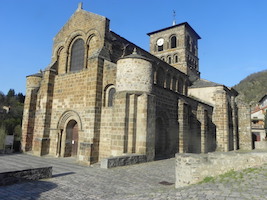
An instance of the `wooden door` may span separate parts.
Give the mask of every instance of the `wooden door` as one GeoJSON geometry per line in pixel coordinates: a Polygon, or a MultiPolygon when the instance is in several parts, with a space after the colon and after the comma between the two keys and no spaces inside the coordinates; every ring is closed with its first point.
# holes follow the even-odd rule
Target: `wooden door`
{"type": "Polygon", "coordinates": [[[77,156],[78,144],[78,125],[77,123],[73,126],[72,133],[72,156],[77,156]]]}

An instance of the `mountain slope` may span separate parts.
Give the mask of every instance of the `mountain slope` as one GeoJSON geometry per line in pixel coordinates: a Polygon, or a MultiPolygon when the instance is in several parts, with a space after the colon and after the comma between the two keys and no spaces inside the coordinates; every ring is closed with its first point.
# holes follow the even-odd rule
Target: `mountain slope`
{"type": "Polygon", "coordinates": [[[241,82],[233,87],[233,88],[239,92],[239,96],[247,103],[251,103],[255,104],[256,103],[266,94],[267,94],[267,70],[265,70],[260,72],[254,73],[250,75],[241,81],[239,81],[241,82]]]}

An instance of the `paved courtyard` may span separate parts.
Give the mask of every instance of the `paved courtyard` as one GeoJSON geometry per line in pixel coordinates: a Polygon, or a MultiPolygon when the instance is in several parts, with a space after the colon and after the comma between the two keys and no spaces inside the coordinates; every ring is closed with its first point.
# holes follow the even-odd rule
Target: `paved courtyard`
{"type": "Polygon", "coordinates": [[[100,199],[107,200],[139,200],[192,199],[213,199],[220,200],[225,199],[230,200],[257,199],[262,200],[267,198],[267,164],[257,169],[242,171],[230,176],[220,177],[212,181],[178,189],[174,189],[175,177],[175,160],[171,159],[111,169],[101,169],[97,164],[90,167],[78,166],[72,158],[42,158],[24,154],[14,154],[10,155],[0,155],[0,169],[11,168],[18,166],[22,166],[49,165],[53,166],[53,177],[49,179],[38,180],[0,187],[0,200],[33,200],[37,199],[48,200],[65,200],[70,199],[79,200],[83,199],[94,200],[100,199]]]}

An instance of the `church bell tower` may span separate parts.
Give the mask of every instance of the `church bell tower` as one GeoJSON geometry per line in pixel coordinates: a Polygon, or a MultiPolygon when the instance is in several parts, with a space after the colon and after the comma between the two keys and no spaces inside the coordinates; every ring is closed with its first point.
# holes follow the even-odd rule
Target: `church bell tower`
{"type": "Polygon", "coordinates": [[[198,39],[202,39],[186,21],[185,23],[175,24],[173,26],[169,27],[163,29],[148,33],[148,36],[150,36],[150,53],[156,56],[189,76],[190,81],[194,81],[200,77],[199,67],[198,48],[198,39]]]}

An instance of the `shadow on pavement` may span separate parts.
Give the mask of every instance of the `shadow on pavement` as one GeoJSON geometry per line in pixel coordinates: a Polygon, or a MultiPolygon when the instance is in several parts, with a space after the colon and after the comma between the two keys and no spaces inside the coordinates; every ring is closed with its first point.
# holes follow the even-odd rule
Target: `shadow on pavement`
{"type": "Polygon", "coordinates": [[[15,199],[19,199],[36,200],[40,198],[42,193],[47,192],[57,187],[57,184],[46,181],[43,181],[39,180],[41,181],[33,181],[20,183],[7,186],[1,186],[0,189],[0,199],[3,200],[15,199]]]}
{"type": "Polygon", "coordinates": [[[75,172],[65,172],[67,173],[63,173],[52,175],[52,178],[54,178],[68,175],[75,174],[75,172]]]}

